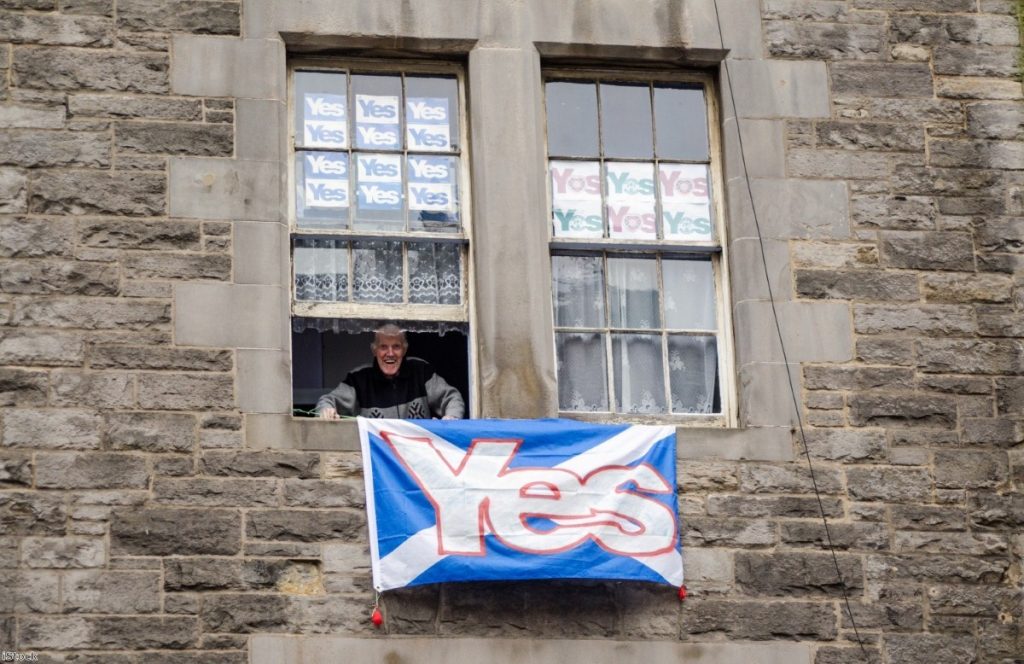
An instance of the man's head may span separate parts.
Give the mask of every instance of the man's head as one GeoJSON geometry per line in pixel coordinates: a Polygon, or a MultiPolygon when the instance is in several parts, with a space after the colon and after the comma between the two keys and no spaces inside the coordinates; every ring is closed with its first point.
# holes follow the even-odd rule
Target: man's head
{"type": "Polygon", "coordinates": [[[392,377],[397,374],[407,350],[408,345],[404,331],[394,324],[385,324],[375,330],[375,335],[371,348],[379,368],[387,377],[392,377]]]}

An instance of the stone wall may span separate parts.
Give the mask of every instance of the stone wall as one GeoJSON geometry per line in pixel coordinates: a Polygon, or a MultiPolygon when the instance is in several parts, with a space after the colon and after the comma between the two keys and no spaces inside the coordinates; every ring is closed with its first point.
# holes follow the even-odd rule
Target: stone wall
{"type": "MultiPolygon", "coordinates": [[[[1015,66],[1020,40],[1012,0],[761,0],[720,0],[730,76],[720,67],[741,426],[732,433],[693,429],[680,435],[681,512],[690,599],[681,604],[671,590],[630,584],[575,583],[446,585],[387,594],[383,629],[373,630],[360,460],[353,451],[325,449],[323,428],[295,427],[273,404],[287,365],[280,301],[283,239],[283,33],[444,39],[467,51],[470,102],[503,113],[499,87],[484,75],[508,50],[473,51],[503,30],[549,30],[539,42],[570,41],[546,3],[439,3],[463,19],[433,33],[426,0],[345,7],[311,0],[303,5],[327,18],[305,24],[290,2],[266,0],[0,0],[0,648],[76,662],[248,662],[251,635],[604,639],[630,652],[652,642],[711,643],[755,642],[765,661],[860,662],[1015,662],[1024,654],[1024,166],[1024,96],[1015,66]],[[799,436],[790,437],[784,364],[771,340],[761,265],[734,136],[741,127],[769,268],[799,386],[808,449],[867,660],[857,645],[824,534],[799,436]],[[781,431],[784,449],[761,442],[781,431]]],[[[592,56],[604,46],[668,46],[708,59],[719,41],[710,1],[579,1],[564,8],[592,56]],[[630,32],[631,25],[662,26],[656,38],[630,32]]],[[[506,207],[491,178],[474,177],[475,211],[506,207]]],[[[475,174],[493,172],[485,124],[476,123],[475,174]]],[[[536,81],[537,53],[513,62],[515,83],[536,81]]],[[[735,661],[737,651],[710,648],[702,661],[735,661]]],[[[510,399],[498,372],[491,402],[510,399]]],[[[528,182],[544,184],[541,158],[528,182]]]]}

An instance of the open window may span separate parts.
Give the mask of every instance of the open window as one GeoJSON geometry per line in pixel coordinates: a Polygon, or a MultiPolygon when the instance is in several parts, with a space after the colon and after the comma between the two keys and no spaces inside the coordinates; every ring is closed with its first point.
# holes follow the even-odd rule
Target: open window
{"type": "Polygon", "coordinates": [[[409,356],[424,358],[469,401],[471,385],[468,356],[467,234],[462,72],[455,66],[372,61],[332,62],[295,62],[291,69],[292,131],[291,207],[293,404],[296,414],[309,414],[318,397],[334,388],[348,372],[371,362],[372,331],[384,322],[396,322],[409,332],[409,356]]]}

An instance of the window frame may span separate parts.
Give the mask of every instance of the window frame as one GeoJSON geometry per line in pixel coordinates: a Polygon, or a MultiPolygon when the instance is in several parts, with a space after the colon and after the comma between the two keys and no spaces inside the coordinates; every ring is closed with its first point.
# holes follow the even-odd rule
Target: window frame
{"type": "MultiPolygon", "coordinates": [[[[287,177],[286,190],[289,279],[289,322],[295,318],[311,318],[365,320],[432,321],[462,324],[466,327],[469,395],[467,417],[478,417],[480,405],[475,332],[475,301],[473,295],[473,272],[471,245],[473,240],[472,195],[470,184],[470,168],[469,117],[466,90],[467,73],[463,64],[456,61],[401,58],[375,58],[352,56],[301,56],[290,58],[287,64],[286,144],[287,177]],[[458,159],[459,167],[456,182],[458,194],[459,228],[458,232],[413,230],[398,231],[348,228],[323,229],[299,228],[297,209],[297,155],[308,150],[336,152],[354,155],[360,152],[380,152],[400,155],[404,160],[407,155],[450,156],[458,159]],[[429,75],[452,76],[456,82],[459,150],[447,152],[412,152],[405,146],[396,150],[359,150],[351,144],[344,150],[324,148],[305,148],[296,142],[296,76],[300,72],[345,73],[347,94],[351,90],[353,74],[401,75],[429,75]],[[355,268],[351,243],[361,241],[395,241],[401,244],[403,279],[403,302],[393,303],[374,302],[297,300],[296,292],[294,241],[298,237],[338,239],[348,242],[348,268],[350,289],[355,268]],[[451,243],[459,246],[460,260],[461,304],[425,304],[408,302],[408,247],[409,243],[451,243]]],[[[403,197],[407,185],[403,176],[403,197]]],[[[294,351],[289,343],[289,359],[294,351]]],[[[346,120],[352,128],[350,116],[346,120]]]]}
{"type": "MultiPolygon", "coordinates": [[[[613,422],[668,423],[679,426],[706,426],[736,427],[738,420],[734,333],[732,322],[731,299],[723,162],[724,158],[717,90],[712,74],[699,71],[625,68],[547,66],[542,69],[542,100],[544,104],[545,176],[549,262],[558,255],[590,256],[601,258],[604,275],[604,296],[607,305],[609,285],[607,278],[609,257],[642,257],[656,260],[659,283],[658,306],[665,304],[661,264],[666,258],[706,255],[711,259],[716,306],[716,332],[720,413],[670,413],[653,414],[626,413],[619,411],[566,411],[559,405],[558,416],[587,421],[613,422]],[[556,236],[552,222],[553,195],[550,166],[552,161],[597,161],[601,168],[602,207],[605,203],[605,163],[651,163],[656,177],[660,163],[706,163],[711,181],[710,190],[714,234],[711,241],[685,241],[615,238],[577,238],[556,236]],[[598,155],[588,157],[552,156],[548,150],[547,84],[559,81],[589,83],[599,86],[603,83],[648,84],[668,83],[700,85],[704,93],[708,139],[708,162],[679,159],[662,159],[656,156],[656,124],[652,124],[652,155],[649,159],[606,157],[602,143],[601,104],[597,103],[598,133],[598,155]]],[[[601,331],[606,363],[606,385],[609,408],[616,408],[611,334],[623,332],[606,321],[601,331]]],[[[669,385],[666,337],[672,333],[664,318],[658,327],[643,331],[662,338],[663,384],[669,385]]],[[[558,326],[552,317],[551,352],[557,357],[557,333],[577,330],[558,326]]],[[[552,310],[555,303],[553,289],[550,295],[552,310]]],[[[659,195],[656,210],[662,212],[659,195]]],[[[666,396],[671,397],[671,389],[666,387],[666,396]]],[[[584,332],[592,332],[591,328],[579,328],[584,332]]],[[[556,362],[556,382],[560,380],[556,362]]]]}

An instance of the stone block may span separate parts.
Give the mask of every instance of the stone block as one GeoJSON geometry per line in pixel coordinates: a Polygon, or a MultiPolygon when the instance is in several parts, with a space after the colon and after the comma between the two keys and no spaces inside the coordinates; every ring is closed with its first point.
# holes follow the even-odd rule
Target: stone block
{"type": "Polygon", "coordinates": [[[29,211],[39,214],[162,216],[165,212],[166,179],[164,175],[131,172],[73,171],[47,171],[33,172],[30,176],[31,196],[29,200],[29,211]]]}
{"type": "Polygon", "coordinates": [[[334,508],[343,507],[360,509],[365,507],[365,486],[361,481],[336,479],[332,480],[312,480],[288,479],[283,482],[284,504],[288,506],[318,508],[334,508]]]}
{"type": "Polygon", "coordinates": [[[1000,614],[1011,615],[1020,606],[1021,596],[1019,589],[953,585],[931,586],[928,590],[929,608],[933,614],[946,614],[975,616],[996,619],[1000,614]]]}
{"type": "Polygon", "coordinates": [[[984,100],[1007,101],[1024,99],[1024,93],[1016,81],[995,77],[984,77],[945,76],[936,78],[936,95],[951,99],[963,99],[971,101],[984,100]]]}
{"type": "MultiPolygon", "coordinates": [[[[956,124],[963,121],[963,110],[961,104],[945,99],[936,99],[919,97],[909,98],[863,97],[849,96],[833,101],[837,109],[836,115],[841,118],[853,120],[922,123],[956,124]]],[[[915,51],[914,55],[916,59],[923,55],[930,56],[929,50],[922,53],[915,51]]]]}
{"type": "Polygon", "coordinates": [[[762,301],[739,302],[735,307],[736,329],[747,331],[737,337],[737,360],[742,364],[753,362],[781,362],[783,357],[775,327],[775,314],[782,332],[788,360],[792,362],[814,362],[845,361],[853,358],[853,341],[849,306],[839,303],[781,302],[772,308],[771,303],[762,301]]]}
{"type": "Polygon", "coordinates": [[[160,576],[158,572],[106,571],[96,570],[70,571],[65,575],[64,588],[64,604],[66,612],[79,613],[129,614],[160,612],[160,576]]]}
{"type": "MultiPolygon", "coordinates": [[[[858,226],[891,230],[933,230],[938,209],[933,198],[920,196],[893,196],[871,195],[869,196],[854,196],[851,200],[851,212],[854,223],[858,226]]],[[[878,265],[877,252],[875,264],[878,265]]]]}
{"type": "Polygon", "coordinates": [[[22,540],[21,551],[21,566],[35,568],[81,568],[102,567],[106,561],[106,542],[100,538],[76,537],[26,537],[22,540]]]}
{"type": "MultiPolygon", "coordinates": [[[[806,466],[802,464],[777,465],[745,463],[740,466],[739,478],[741,491],[745,494],[774,493],[786,493],[797,494],[814,492],[814,486],[806,466]]],[[[839,471],[819,467],[815,472],[815,482],[820,493],[831,494],[841,493],[843,489],[839,471]]]]}
{"type": "MultiPolygon", "coordinates": [[[[998,559],[951,555],[929,555],[920,553],[909,555],[880,555],[868,556],[865,563],[865,572],[868,580],[956,583],[976,583],[994,584],[1000,582],[1009,565],[1006,560],[998,559]]],[[[954,536],[962,536],[958,533],[954,536]]]]}
{"type": "Polygon", "coordinates": [[[857,426],[887,426],[894,427],[909,426],[942,428],[955,426],[957,417],[957,400],[950,396],[911,392],[872,392],[852,394],[849,399],[849,415],[851,423],[857,426]]]}
{"type": "Polygon", "coordinates": [[[1012,414],[1024,412],[1024,378],[1016,377],[1008,377],[995,379],[995,387],[998,411],[1001,414],[1012,414]]]}
{"type": "Polygon", "coordinates": [[[239,158],[248,160],[273,162],[280,161],[285,153],[287,132],[283,130],[287,125],[287,107],[282,101],[265,99],[243,99],[237,100],[236,111],[236,152],[239,158]]]}
{"type": "MultiPolygon", "coordinates": [[[[27,212],[27,177],[22,171],[8,168],[0,168],[0,214],[22,214],[27,212]]],[[[5,250],[0,256],[7,252],[5,250]]]]}
{"type": "Polygon", "coordinates": [[[838,148],[853,150],[924,152],[925,136],[923,129],[915,129],[910,125],[903,125],[887,123],[836,121],[818,122],[816,126],[817,147],[838,148]]]}
{"type": "MultiPolygon", "coordinates": [[[[850,604],[854,620],[859,630],[876,629],[888,632],[893,631],[904,631],[921,630],[924,623],[923,608],[919,602],[898,602],[887,598],[869,603],[856,602],[850,604]]],[[[842,613],[841,627],[848,629],[854,625],[849,613],[845,609],[842,613]]]]}
{"type": "Polygon", "coordinates": [[[1009,531],[1021,528],[1024,523],[1024,494],[1018,492],[999,494],[979,492],[972,494],[968,507],[971,525],[976,528],[987,529],[997,529],[1009,531]]]}
{"type": "Polygon", "coordinates": [[[281,595],[265,595],[234,593],[206,595],[202,604],[200,615],[204,632],[224,632],[240,634],[281,631],[288,631],[291,611],[289,598],[281,595]]]}
{"type": "Polygon", "coordinates": [[[838,243],[819,241],[798,241],[792,243],[792,255],[794,265],[808,268],[827,269],[825,268],[838,269],[876,268],[879,261],[878,250],[876,244],[860,243],[838,243]]]}
{"type": "Polygon", "coordinates": [[[285,590],[290,579],[308,575],[311,571],[319,575],[319,564],[306,561],[286,560],[233,560],[213,558],[177,558],[165,561],[164,572],[164,590],[177,592],[220,591],[285,590]]]}
{"type": "Polygon", "coordinates": [[[885,467],[852,467],[846,469],[847,486],[850,497],[864,501],[883,501],[896,503],[919,502],[928,502],[931,498],[932,482],[927,470],[913,468],[885,467]]]}
{"type": "Polygon", "coordinates": [[[7,453],[0,460],[0,488],[26,488],[31,486],[33,482],[33,464],[30,454],[13,454],[7,453]]]}
{"type": "Polygon", "coordinates": [[[272,223],[236,222],[234,226],[232,249],[234,266],[234,282],[240,284],[257,284],[279,286],[288,283],[289,277],[285,268],[288,264],[288,250],[287,229],[282,225],[272,223]],[[279,270],[267,269],[275,265],[282,266],[279,270]]]}
{"type": "Polygon", "coordinates": [[[831,87],[833,95],[839,98],[852,97],[895,97],[900,98],[923,97],[933,97],[932,71],[927,63],[880,63],[842,62],[831,65],[831,87]]]}
{"type": "Polygon", "coordinates": [[[234,408],[234,380],[230,374],[183,374],[161,373],[142,373],[137,376],[138,403],[141,408],[157,410],[222,410],[234,408]]]}
{"type": "Polygon", "coordinates": [[[202,471],[205,475],[225,476],[318,478],[320,474],[320,460],[318,454],[306,452],[256,451],[258,452],[212,451],[203,454],[201,465],[202,471]]]}
{"type": "Polygon", "coordinates": [[[688,493],[705,492],[728,492],[735,491],[739,488],[738,465],[732,462],[701,461],[681,460],[677,458],[676,468],[677,476],[677,481],[680,491],[688,493]]]}
{"type": "Polygon", "coordinates": [[[932,45],[954,43],[1002,46],[1015,46],[1020,42],[1016,24],[1011,16],[973,16],[969,15],[949,16],[921,14],[894,15],[889,31],[895,41],[910,43],[932,45]]]}
{"type": "Polygon", "coordinates": [[[924,372],[933,373],[987,374],[1013,374],[1024,370],[1024,346],[1020,341],[1012,340],[991,341],[934,339],[918,341],[916,347],[919,368],[924,372]]]}
{"type": "Polygon", "coordinates": [[[1016,66],[1017,49],[1009,46],[969,46],[952,44],[935,46],[933,53],[934,70],[936,75],[948,75],[1009,78],[1015,74],[1016,66]]]}
{"type": "Polygon", "coordinates": [[[793,398],[793,392],[784,388],[788,383],[798,395],[800,390],[797,364],[765,363],[744,364],[739,371],[740,393],[743,398],[740,404],[740,422],[743,427],[777,427],[795,425],[798,407],[793,398]]]}
{"type": "Polygon", "coordinates": [[[194,448],[196,432],[196,421],[194,416],[173,414],[136,412],[105,413],[106,441],[110,448],[116,450],[135,450],[149,452],[189,452],[194,448]]]}
{"type": "Polygon", "coordinates": [[[41,406],[46,404],[49,385],[49,374],[44,371],[25,370],[12,368],[0,368],[0,406],[41,406]]]}
{"type": "Polygon", "coordinates": [[[830,113],[828,95],[827,71],[823,63],[780,60],[742,60],[729,62],[728,72],[733,88],[745,92],[737,96],[737,110],[740,118],[828,117],[830,113]]]}
{"type": "Polygon", "coordinates": [[[738,120],[741,131],[743,153],[740,154],[740,141],[735,139],[736,118],[730,118],[723,124],[723,134],[726,138],[724,145],[726,152],[724,156],[725,176],[727,181],[737,177],[744,177],[744,165],[746,169],[746,175],[753,178],[783,178],[785,174],[785,160],[784,123],[779,120],[745,119],[738,120]]]}
{"type": "Polygon", "coordinates": [[[890,157],[884,153],[844,150],[834,150],[795,148],[789,151],[787,155],[788,174],[800,178],[815,178],[826,174],[831,177],[855,180],[873,180],[889,169],[890,157]]]}
{"type": "Polygon", "coordinates": [[[117,10],[119,29],[124,30],[237,35],[240,29],[240,2],[218,1],[197,3],[186,0],[119,0],[117,10]]]}
{"type": "Polygon", "coordinates": [[[291,413],[292,404],[291,363],[287,351],[247,349],[238,349],[237,355],[239,394],[239,407],[242,412],[249,413],[261,412],[266,413],[291,413]]]}
{"type": "Polygon", "coordinates": [[[170,322],[170,305],[161,301],[147,301],[108,297],[77,298],[71,297],[51,297],[17,301],[9,324],[31,327],[49,327],[64,328],[134,330],[163,326],[170,322]]]}
{"type": "Polygon", "coordinates": [[[972,303],[1004,303],[1010,301],[1014,282],[1009,276],[989,274],[952,274],[926,274],[921,277],[924,296],[928,302],[972,303]]]}
{"type": "Polygon", "coordinates": [[[953,450],[941,449],[934,452],[935,484],[937,488],[981,490],[998,488],[1007,481],[1009,467],[1006,451],[992,450],[953,450]]]}
{"type": "Polygon", "coordinates": [[[967,120],[968,134],[974,137],[988,139],[1021,140],[1024,136],[1024,111],[1019,103],[1009,103],[983,102],[967,105],[967,120]]]}
{"type": "Polygon", "coordinates": [[[986,251],[996,251],[1019,252],[1024,244],[1024,225],[1017,219],[997,219],[980,219],[977,228],[977,233],[979,246],[986,251]]]}
{"type": "Polygon", "coordinates": [[[365,537],[366,517],[362,512],[337,509],[326,512],[303,510],[252,510],[247,513],[246,537],[252,539],[311,542],[330,540],[354,541],[365,537]]]}
{"type": "Polygon", "coordinates": [[[127,257],[124,261],[122,269],[126,279],[187,280],[201,280],[205,279],[223,281],[229,280],[231,272],[231,260],[229,256],[212,254],[193,254],[154,252],[147,252],[127,257]]]}
{"type": "Polygon", "coordinates": [[[201,478],[175,479],[155,478],[153,486],[154,501],[159,504],[201,506],[228,507],[278,506],[280,500],[277,494],[277,484],[274,480],[254,479],[213,479],[201,478]]]}
{"type": "Polygon", "coordinates": [[[839,24],[804,21],[765,21],[765,39],[769,54],[775,57],[814,60],[858,60],[877,59],[885,44],[885,28],[881,25],[850,23],[839,24]]]}
{"type": "Polygon", "coordinates": [[[60,579],[57,573],[51,572],[5,570],[0,572],[0,582],[5,591],[0,597],[0,613],[58,613],[60,609],[59,587],[60,579]]]}
{"type": "Polygon", "coordinates": [[[77,94],[73,93],[68,95],[68,112],[73,118],[85,117],[108,118],[141,118],[163,120],[199,120],[202,116],[201,101],[194,99],[137,95],[116,95],[83,93],[77,94]]]}
{"type": "Polygon", "coordinates": [[[127,121],[115,123],[115,144],[119,151],[128,154],[149,154],[184,155],[206,157],[231,156],[234,149],[234,133],[232,125],[176,122],[149,122],[127,121]]]}
{"type": "Polygon", "coordinates": [[[858,557],[847,555],[838,556],[834,561],[832,554],[816,553],[773,553],[737,552],[735,558],[735,577],[737,586],[743,594],[754,595],[787,596],[797,597],[854,594],[863,587],[863,571],[858,557]]]}
{"type": "Polygon", "coordinates": [[[172,92],[185,95],[285,100],[285,46],[274,34],[275,39],[237,39],[225,37],[207,37],[188,35],[175,35],[172,40],[173,60],[170,75],[172,92]],[[208,66],[210,62],[220,63],[215,69],[208,66]]]}
{"type": "Polygon", "coordinates": [[[41,488],[76,489],[147,489],[149,482],[149,475],[144,457],[117,453],[104,453],[92,452],[82,454],[66,453],[39,454],[36,458],[36,485],[41,488]]]}
{"type": "Polygon", "coordinates": [[[0,109],[0,125],[8,129],[23,128],[50,129],[59,129],[64,128],[66,119],[66,110],[62,107],[45,107],[30,105],[8,105],[0,109]]]}
{"type": "Polygon", "coordinates": [[[1024,337],[1024,321],[1017,310],[1010,306],[977,306],[976,311],[980,336],[1005,337],[1024,337]]]}
{"type": "Polygon", "coordinates": [[[884,431],[867,429],[809,429],[805,431],[807,447],[812,457],[827,461],[837,461],[851,463],[860,463],[876,461],[883,461],[886,457],[887,445],[884,431]]]}
{"type": "Polygon", "coordinates": [[[893,547],[895,553],[925,553],[948,554],[971,556],[985,556],[1004,555],[1009,549],[1005,536],[995,533],[979,533],[975,534],[953,533],[906,532],[896,532],[893,547]]]}
{"type": "Polygon", "coordinates": [[[130,374],[109,372],[54,371],[51,375],[52,404],[61,407],[83,406],[97,409],[130,408],[134,405],[134,381],[130,374]]]}
{"type": "Polygon", "coordinates": [[[789,243],[778,240],[758,240],[750,237],[732,241],[729,246],[730,266],[730,281],[734,302],[741,302],[749,300],[770,300],[764,267],[766,262],[771,285],[771,295],[777,301],[788,301],[792,299],[792,284],[789,243]]]}
{"type": "Polygon", "coordinates": [[[156,249],[187,250],[199,248],[199,228],[197,222],[179,221],[162,222],[158,221],[104,219],[79,222],[78,229],[80,241],[85,246],[100,248],[123,249],[156,249]]]}
{"type": "Polygon", "coordinates": [[[65,449],[86,450],[99,448],[101,439],[100,428],[101,418],[92,411],[77,409],[43,410],[20,409],[5,411],[2,444],[7,447],[46,449],[65,449]]]}
{"type": "Polygon", "coordinates": [[[164,556],[173,555],[234,555],[240,550],[241,518],[237,511],[217,509],[146,508],[142,509],[116,509],[112,515],[111,526],[111,549],[114,554],[122,555],[164,556]]]}
{"type": "Polygon", "coordinates": [[[966,515],[963,509],[956,507],[921,505],[893,505],[890,507],[893,529],[904,531],[911,530],[934,531],[962,531],[966,529],[966,515]]]}
{"type": "Polygon", "coordinates": [[[149,346],[106,345],[90,347],[89,359],[91,368],[199,371],[213,371],[218,372],[231,371],[234,365],[231,352],[224,350],[211,350],[187,348],[156,348],[149,346]]]}
{"type": "MultiPolygon", "coordinates": [[[[891,542],[886,524],[866,523],[845,523],[829,522],[827,537],[823,523],[794,521],[780,524],[781,542],[790,545],[806,545],[825,550],[830,546],[845,550],[888,550],[891,542]]],[[[860,575],[852,581],[859,585],[862,583],[860,575]]]]}
{"type": "Polygon", "coordinates": [[[760,497],[746,496],[722,496],[710,495],[707,500],[707,514],[717,517],[730,516],[758,519],[766,517],[799,518],[820,518],[823,509],[827,517],[834,518],[843,516],[844,512],[840,499],[827,497],[823,498],[820,505],[816,498],[799,496],[760,497]]]}
{"type": "MultiPolygon", "coordinates": [[[[853,316],[855,329],[858,334],[905,334],[935,336],[967,335],[974,333],[976,324],[970,307],[954,305],[865,305],[853,306],[853,316]]],[[[878,345],[874,346],[873,361],[884,362],[890,357],[899,361],[886,363],[906,364],[904,357],[912,357],[912,350],[903,342],[892,340],[880,340],[878,345]]],[[[858,339],[858,347],[866,340],[858,339]]]]}
{"type": "MultiPolygon", "coordinates": [[[[758,213],[761,236],[770,239],[788,240],[799,239],[845,239],[849,237],[849,225],[846,186],[844,182],[790,178],[786,179],[757,179],[750,182],[758,213]]],[[[753,222],[746,184],[740,181],[731,181],[727,187],[732,215],[730,228],[733,240],[744,238],[757,238],[759,234],[753,222]]]]}
{"type": "Polygon", "coordinates": [[[120,288],[120,276],[117,264],[96,262],[46,260],[29,262],[23,261],[0,261],[0,291],[8,293],[32,294],[116,295],[120,288]]]}
{"type": "Polygon", "coordinates": [[[850,299],[864,301],[915,301],[920,298],[917,275],[900,272],[872,270],[799,269],[794,272],[795,288],[798,295],[803,297],[821,299],[850,299]]]}
{"type": "Polygon", "coordinates": [[[121,91],[148,93],[162,93],[168,90],[168,58],[166,54],[138,52],[127,53],[97,50],[91,51],[62,47],[41,49],[20,47],[15,49],[12,71],[13,81],[18,87],[31,89],[121,91]]]}
{"type": "MultiPolygon", "coordinates": [[[[792,461],[794,452],[790,430],[785,427],[757,427],[742,429],[678,427],[676,432],[679,443],[677,450],[677,459],[792,461]]],[[[332,469],[329,465],[325,472],[326,477],[332,477],[332,469]]],[[[342,475],[348,475],[344,469],[338,468],[342,475]]],[[[352,449],[357,451],[358,443],[352,449]]],[[[356,470],[361,470],[357,465],[356,470]]]]}
{"type": "Polygon", "coordinates": [[[12,43],[103,48],[113,45],[113,23],[105,18],[47,13],[14,13],[6,12],[0,15],[0,41],[12,43]]]}
{"type": "Polygon", "coordinates": [[[777,541],[776,526],[762,519],[703,518],[699,517],[685,518],[682,539],[688,550],[702,550],[698,547],[737,547],[748,548],[773,546],[777,541]]]}
{"type": "Polygon", "coordinates": [[[721,634],[731,639],[748,640],[767,640],[781,637],[832,640],[837,634],[836,615],[830,605],[811,602],[788,602],[740,601],[709,599],[693,599],[688,601],[681,615],[681,636],[721,634]]]}
{"type": "Polygon", "coordinates": [[[20,647],[33,650],[141,650],[164,649],[177,650],[196,646],[198,637],[197,619],[190,617],[132,617],[124,616],[112,617],[92,616],[88,617],[71,616],[67,617],[40,617],[27,620],[21,625],[21,636],[20,647]]]}
{"type": "MultiPolygon", "coordinates": [[[[0,219],[0,256],[12,257],[70,256],[73,252],[74,246],[74,221],[62,219],[33,219],[16,217],[0,219]]],[[[5,178],[6,169],[0,169],[0,180],[5,178]]],[[[25,185],[19,184],[19,188],[25,185]]]]}
{"type": "Polygon", "coordinates": [[[22,129],[0,132],[0,164],[28,168],[81,167],[106,168],[111,165],[111,151],[109,135],[105,133],[84,131],[76,132],[60,132],[48,130],[22,129]]]}
{"type": "MultiPolygon", "coordinates": [[[[7,536],[60,536],[65,534],[66,530],[67,509],[61,496],[47,493],[31,492],[5,491],[0,493],[0,530],[7,536]]],[[[6,551],[14,551],[14,546],[6,551]]]]}
{"type": "Polygon", "coordinates": [[[174,285],[175,313],[175,339],[178,344],[213,347],[281,349],[286,342],[282,339],[282,321],[287,320],[286,295],[280,287],[255,285],[203,284],[184,283],[174,285]],[[232,326],[222,325],[222,320],[232,320],[232,326]],[[276,320],[277,324],[267,324],[276,320]]]}
{"type": "Polygon", "coordinates": [[[930,164],[939,167],[1003,169],[1020,169],[1024,159],[1024,149],[1019,141],[975,140],[936,140],[929,141],[930,164]]]}

